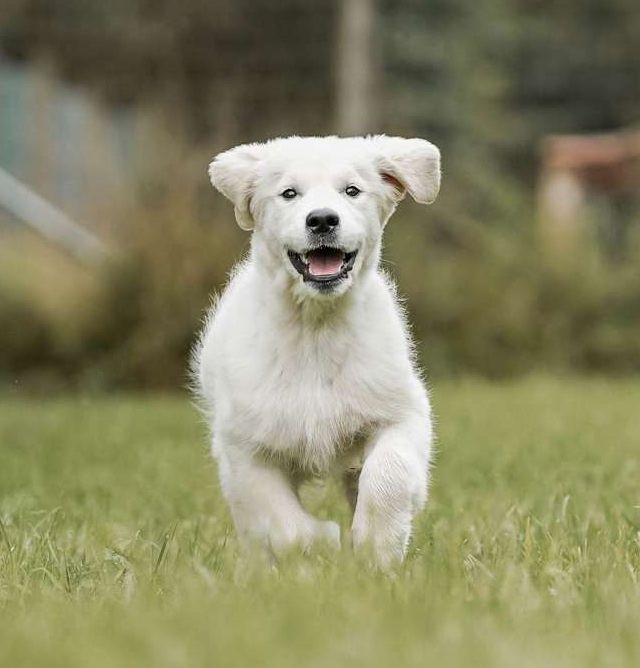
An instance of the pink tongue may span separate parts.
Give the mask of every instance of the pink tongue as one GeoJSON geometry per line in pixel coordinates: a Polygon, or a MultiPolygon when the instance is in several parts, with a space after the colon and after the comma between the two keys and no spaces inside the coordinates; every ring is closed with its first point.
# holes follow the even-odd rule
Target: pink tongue
{"type": "Polygon", "coordinates": [[[343,257],[342,253],[337,252],[333,253],[311,253],[307,256],[309,273],[314,276],[328,276],[339,272],[342,266],[343,257]]]}

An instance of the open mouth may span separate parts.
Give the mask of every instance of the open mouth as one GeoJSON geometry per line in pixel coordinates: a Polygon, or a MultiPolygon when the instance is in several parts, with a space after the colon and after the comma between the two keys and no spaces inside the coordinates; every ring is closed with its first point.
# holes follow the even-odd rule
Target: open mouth
{"type": "Polygon", "coordinates": [[[288,251],[289,258],[294,268],[302,275],[304,280],[320,284],[325,284],[340,280],[346,277],[353,268],[357,251],[347,252],[334,247],[322,246],[303,253],[297,253],[293,251],[288,251]]]}

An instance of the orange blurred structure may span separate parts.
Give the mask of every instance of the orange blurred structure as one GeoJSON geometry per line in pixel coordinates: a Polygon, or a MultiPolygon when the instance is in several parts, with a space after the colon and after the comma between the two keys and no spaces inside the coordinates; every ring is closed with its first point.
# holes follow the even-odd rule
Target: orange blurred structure
{"type": "Polygon", "coordinates": [[[545,138],[542,144],[542,159],[539,192],[539,210],[541,231],[545,245],[554,253],[565,251],[575,242],[582,229],[589,198],[595,196],[613,197],[636,193],[640,184],[640,131],[622,131],[614,133],[587,135],[558,135],[545,138]]]}

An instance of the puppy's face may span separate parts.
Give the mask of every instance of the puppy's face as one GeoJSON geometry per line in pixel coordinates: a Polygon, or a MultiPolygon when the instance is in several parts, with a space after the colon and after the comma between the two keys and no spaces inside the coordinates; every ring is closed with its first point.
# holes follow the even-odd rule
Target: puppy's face
{"type": "Polygon", "coordinates": [[[243,145],[220,154],[211,163],[209,171],[213,185],[234,202],[237,221],[243,229],[254,230],[253,244],[257,260],[264,265],[272,277],[291,287],[299,298],[332,298],[345,293],[361,275],[377,266],[383,227],[407,191],[419,202],[431,203],[437,195],[440,179],[439,153],[436,147],[424,140],[379,136],[363,138],[314,137],[277,139],[263,144],[243,145]]]}

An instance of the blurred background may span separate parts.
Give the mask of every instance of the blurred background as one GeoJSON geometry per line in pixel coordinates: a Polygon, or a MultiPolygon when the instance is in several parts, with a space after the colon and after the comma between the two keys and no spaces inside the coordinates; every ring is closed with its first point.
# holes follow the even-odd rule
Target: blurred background
{"type": "Polygon", "coordinates": [[[429,209],[405,201],[387,229],[385,266],[396,277],[407,302],[423,365],[433,377],[467,373],[500,378],[539,370],[623,374],[640,371],[640,9],[636,0],[476,0],[324,0],[180,0],[2,0],[0,19],[0,385],[14,391],[48,388],[184,387],[188,352],[212,292],[224,285],[230,267],[247,249],[248,236],[236,227],[231,206],[211,189],[205,169],[212,155],[234,144],[282,135],[380,132],[428,138],[442,149],[444,176],[440,198],[429,209]]]}

